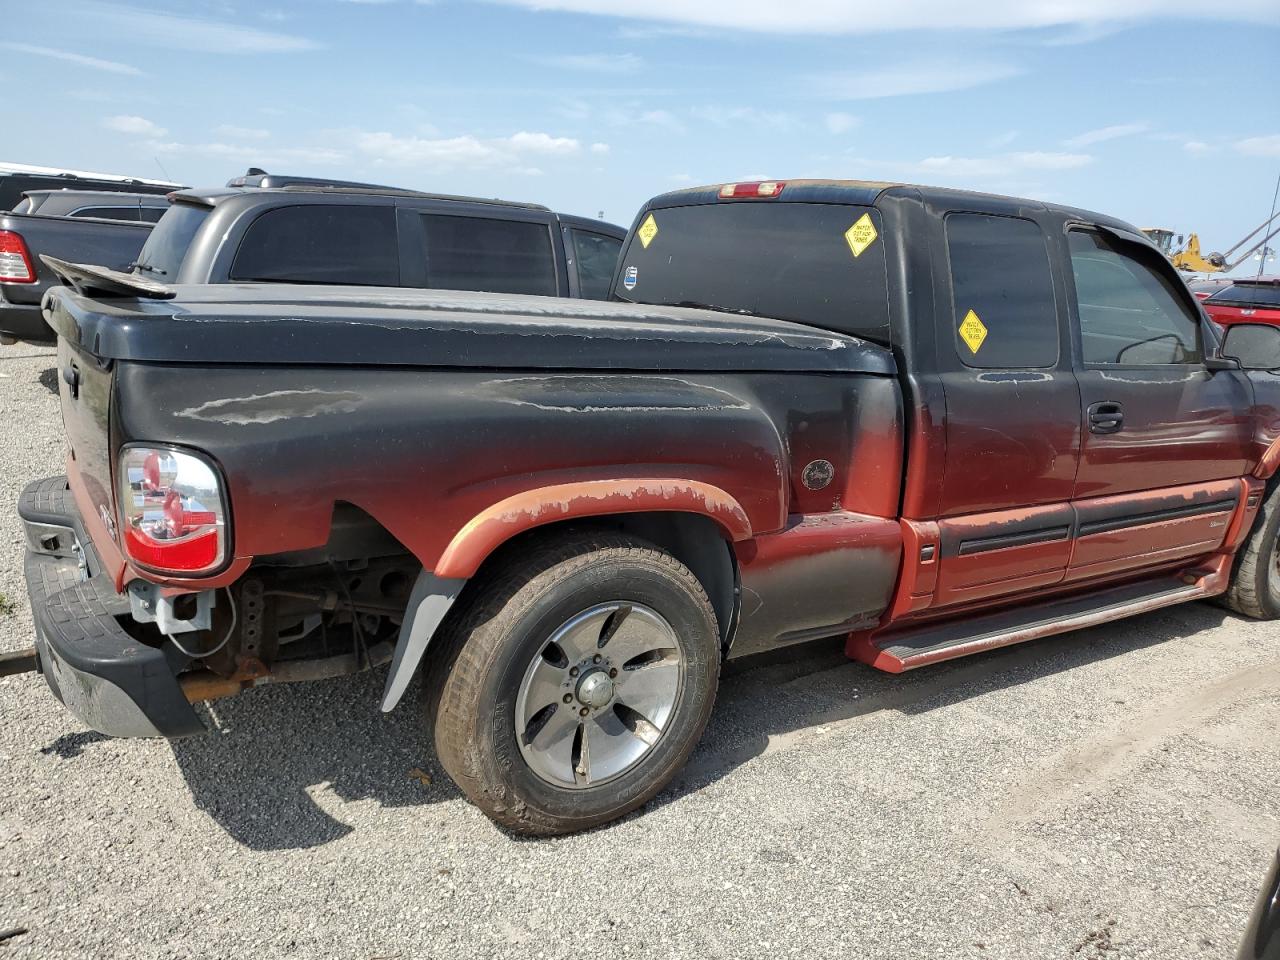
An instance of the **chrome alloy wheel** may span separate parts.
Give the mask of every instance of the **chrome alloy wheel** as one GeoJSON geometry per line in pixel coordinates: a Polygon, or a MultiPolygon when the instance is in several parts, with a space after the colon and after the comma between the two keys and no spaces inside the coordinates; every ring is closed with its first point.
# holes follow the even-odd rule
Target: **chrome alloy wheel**
{"type": "Polygon", "coordinates": [[[554,631],[530,663],[516,697],[515,732],[525,762],[539,778],[558,787],[584,788],[598,785],[622,775],[648,755],[664,733],[683,690],[686,664],[680,639],[662,615],[642,604],[618,601],[596,605],[570,619],[554,631]]]}

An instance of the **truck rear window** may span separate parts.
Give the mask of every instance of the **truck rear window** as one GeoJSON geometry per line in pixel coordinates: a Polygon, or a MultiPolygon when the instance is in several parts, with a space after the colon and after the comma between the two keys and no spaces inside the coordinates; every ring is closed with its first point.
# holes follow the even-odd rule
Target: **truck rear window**
{"type": "Polygon", "coordinates": [[[1222,305],[1280,307],[1280,283],[1236,283],[1212,295],[1207,302],[1211,304],[1222,305]]]}
{"type": "Polygon", "coordinates": [[[148,237],[137,259],[138,270],[164,282],[175,283],[180,269],[196,233],[210,211],[208,207],[175,201],[165,212],[148,237]]]}
{"type": "Polygon", "coordinates": [[[653,227],[632,232],[613,292],[622,300],[647,304],[696,306],[795,321],[887,344],[890,336],[883,227],[878,210],[858,205],[738,201],[652,210],[653,227]]]}

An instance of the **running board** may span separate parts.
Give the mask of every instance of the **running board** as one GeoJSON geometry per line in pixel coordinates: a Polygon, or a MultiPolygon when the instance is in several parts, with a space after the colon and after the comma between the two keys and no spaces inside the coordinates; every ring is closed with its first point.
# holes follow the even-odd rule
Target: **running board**
{"type": "Polygon", "coordinates": [[[1211,571],[1195,571],[1190,574],[1149,579],[1083,595],[1061,598],[955,621],[928,624],[880,635],[869,642],[850,642],[848,655],[893,674],[938,662],[1046,636],[1097,625],[1152,610],[1218,594],[1211,571]]]}

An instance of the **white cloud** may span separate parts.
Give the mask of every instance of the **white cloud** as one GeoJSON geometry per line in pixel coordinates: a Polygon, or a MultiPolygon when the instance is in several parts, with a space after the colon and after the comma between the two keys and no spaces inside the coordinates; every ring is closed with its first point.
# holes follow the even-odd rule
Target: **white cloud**
{"type": "Polygon", "coordinates": [[[824,119],[825,128],[832,134],[840,134],[849,131],[859,124],[859,118],[844,112],[827,113],[824,119]]]}
{"type": "Polygon", "coordinates": [[[1148,124],[1140,122],[1107,126],[1091,130],[1085,132],[1064,140],[1063,144],[1069,147],[1078,148],[1146,132],[1149,128],[1148,124]]]}
{"type": "Polygon", "coordinates": [[[69,51],[42,46],[23,43],[3,42],[0,47],[22,53],[56,59],[97,70],[124,75],[135,76],[144,75],[141,70],[128,64],[87,56],[69,51]]]}
{"type": "Polygon", "coordinates": [[[1244,155],[1267,157],[1280,157],[1280,134],[1274,134],[1247,138],[1237,141],[1234,145],[1236,150],[1244,155]]]}
{"type": "Polygon", "coordinates": [[[1003,30],[1077,25],[1096,29],[1106,24],[1174,16],[1202,19],[1275,21],[1275,0],[1244,0],[1228,5],[1205,5],[1202,0],[1078,0],[1069,4],[1056,0],[1002,0],[965,4],[947,0],[899,0],[895,3],[870,3],[845,0],[794,0],[780,8],[774,0],[523,0],[497,0],[510,5],[529,9],[605,15],[671,24],[776,34],[864,34],[895,30],[1003,30]]]}
{"type": "Polygon", "coordinates": [[[262,140],[270,137],[270,132],[265,129],[223,124],[214,128],[214,133],[221,137],[245,140],[262,140]]]}
{"type": "Polygon", "coordinates": [[[900,65],[860,70],[837,71],[810,78],[810,84],[816,95],[833,100],[857,100],[964,90],[1016,76],[1022,71],[1012,65],[979,61],[958,60],[909,62],[900,65]]]}
{"type": "Polygon", "coordinates": [[[1195,140],[1190,140],[1182,144],[1182,149],[1188,153],[1199,154],[1206,153],[1215,149],[1206,142],[1195,140]]]}
{"type": "Polygon", "coordinates": [[[152,140],[147,143],[148,147],[158,153],[180,155],[214,156],[241,163],[250,163],[257,165],[297,164],[311,166],[340,164],[349,161],[349,154],[333,147],[311,146],[284,148],[265,148],[261,145],[252,145],[217,142],[193,144],[170,141],[152,140]]]}
{"type": "Polygon", "coordinates": [[[784,112],[763,110],[753,107],[738,107],[704,106],[688,108],[687,114],[691,119],[721,127],[740,127],[746,125],[771,128],[779,130],[791,128],[796,123],[790,114],[784,112]]]}
{"type": "Polygon", "coordinates": [[[543,132],[531,132],[521,131],[511,136],[507,141],[516,151],[552,155],[574,154],[580,151],[581,145],[577,139],[562,137],[555,137],[543,132]]]}
{"type": "Polygon", "coordinates": [[[523,161],[527,157],[569,157],[581,153],[582,146],[579,140],[537,132],[521,131],[507,137],[486,139],[467,135],[446,138],[398,135],[383,131],[353,131],[348,138],[359,153],[377,162],[393,165],[410,165],[438,170],[481,166],[501,168],[511,172],[529,175],[542,175],[541,169],[523,161]]]}
{"type": "Polygon", "coordinates": [[[534,58],[536,62],[549,66],[591,72],[613,74],[630,74],[639,71],[645,62],[639,56],[629,53],[615,54],[595,53],[593,54],[566,54],[534,58]]]}
{"type": "Polygon", "coordinates": [[[984,157],[936,156],[925,158],[916,165],[919,171],[926,174],[940,173],[954,177],[986,178],[1001,177],[1020,172],[1033,171],[1058,171],[1082,167],[1092,162],[1093,157],[1082,154],[1026,151],[993,155],[984,157]]]}
{"type": "Polygon", "coordinates": [[[601,142],[593,142],[590,147],[590,153],[597,155],[605,155],[610,152],[610,148],[609,144],[601,142]]]}
{"type": "Polygon", "coordinates": [[[185,16],[112,3],[86,2],[76,7],[77,17],[96,20],[103,32],[126,38],[131,42],[162,46],[169,49],[231,54],[276,53],[320,49],[321,45],[304,37],[202,18],[185,16]]]}
{"type": "Polygon", "coordinates": [[[166,129],[143,117],[132,115],[118,115],[104,118],[102,124],[105,128],[122,133],[157,138],[163,137],[166,133],[166,129]]]}

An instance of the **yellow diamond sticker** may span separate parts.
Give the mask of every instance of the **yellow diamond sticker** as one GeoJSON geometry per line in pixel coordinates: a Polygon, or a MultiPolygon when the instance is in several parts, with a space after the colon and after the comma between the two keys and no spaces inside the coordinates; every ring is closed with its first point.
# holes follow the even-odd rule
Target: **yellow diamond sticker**
{"type": "Polygon", "coordinates": [[[877,238],[878,234],[869,215],[865,213],[845,232],[844,236],[855,258],[861,255],[877,238]]]}
{"type": "Polygon", "coordinates": [[[658,226],[652,213],[650,213],[640,227],[637,232],[643,247],[647,249],[658,233],[658,226]]]}
{"type": "Polygon", "coordinates": [[[974,310],[970,309],[967,313],[958,329],[961,338],[975,355],[987,337],[988,331],[974,310]]]}

